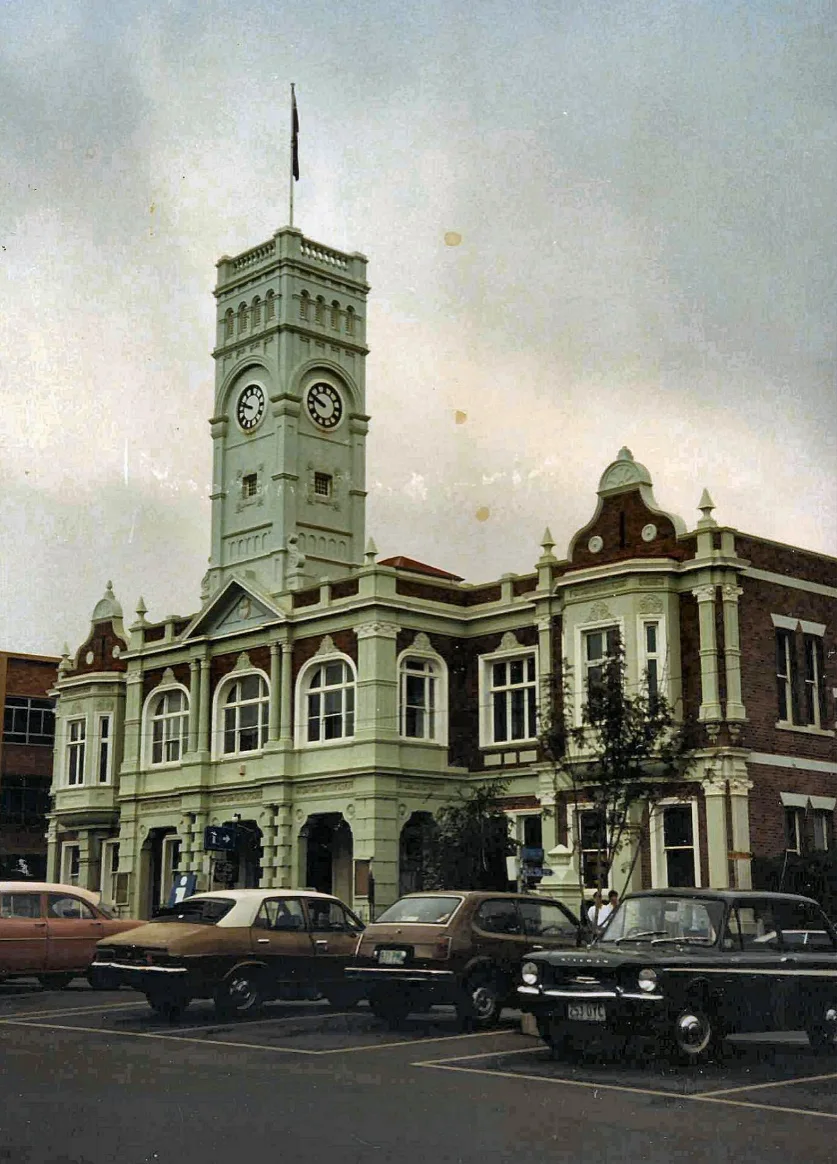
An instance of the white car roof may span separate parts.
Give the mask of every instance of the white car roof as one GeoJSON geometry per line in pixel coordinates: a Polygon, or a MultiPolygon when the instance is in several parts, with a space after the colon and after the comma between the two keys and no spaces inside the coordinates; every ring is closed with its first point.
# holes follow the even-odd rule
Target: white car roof
{"type": "Polygon", "coordinates": [[[0,893],[38,893],[45,892],[74,895],[92,903],[97,906],[101,897],[100,893],[77,886],[59,883],[52,883],[36,881],[0,881],[0,893]]]}

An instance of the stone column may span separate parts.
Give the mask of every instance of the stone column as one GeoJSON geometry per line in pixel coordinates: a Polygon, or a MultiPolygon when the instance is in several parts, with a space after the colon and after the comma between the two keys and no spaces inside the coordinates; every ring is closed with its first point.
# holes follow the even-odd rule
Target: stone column
{"type": "Polygon", "coordinates": [[[59,881],[59,853],[58,830],[57,822],[53,819],[49,819],[47,834],[47,863],[46,878],[48,882],[55,883],[59,881]]]}
{"type": "Polygon", "coordinates": [[[393,623],[375,621],[357,626],[355,630],[358,640],[358,671],[355,734],[355,740],[386,738],[393,739],[398,737],[397,682],[396,665],[396,640],[398,627],[393,623]]]}
{"type": "Polygon", "coordinates": [[[198,750],[199,734],[199,712],[200,702],[201,668],[200,661],[193,658],[190,662],[190,704],[188,750],[191,754],[198,750]]]}
{"type": "Polygon", "coordinates": [[[726,705],[725,712],[727,720],[745,720],[746,712],[742,701],[741,678],[741,652],[740,647],[738,599],[743,592],[735,583],[723,585],[721,589],[723,609],[725,675],[726,681],[726,705]]]}
{"type": "Polygon", "coordinates": [[[279,642],[271,642],[270,647],[270,693],[268,731],[268,741],[272,742],[278,740],[280,733],[280,702],[282,695],[282,686],[280,682],[281,670],[281,648],[279,642]]]}
{"type": "Polygon", "coordinates": [[[262,857],[261,861],[262,873],[260,888],[272,888],[276,886],[275,872],[276,814],[276,806],[268,804],[259,817],[259,825],[262,835],[262,857]]]}
{"type": "Polygon", "coordinates": [[[289,747],[293,745],[292,694],[292,648],[289,642],[282,642],[280,646],[281,652],[281,678],[279,740],[289,747]]]}
{"type": "Polygon", "coordinates": [[[726,780],[710,772],[702,783],[705,804],[708,862],[708,887],[715,889],[724,889],[729,887],[729,868],[726,811],[726,780]]]}
{"type": "Polygon", "coordinates": [[[205,757],[211,755],[210,742],[210,662],[207,657],[200,661],[200,695],[197,751],[205,757]]]}
{"type": "Polygon", "coordinates": [[[729,779],[729,788],[731,803],[733,864],[735,872],[735,887],[744,890],[752,888],[751,862],[751,847],[749,817],[749,792],[753,787],[753,783],[745,776],[729,779]]]}
{"type": "Polygon", "coordinates": [[[124,727],[124,752],[123,771],[131,773],[138,771],[140,761],[142,698],[142,672],[139,664],[131,661],[126,678],[126,703],[124,727]]]}
{"type": "MultiPolygon", "coordinates": [[[[354,804],[354,814],[348,817],[353,833],[353,861],[370,860],[375,886],[375,915],[398,898],[398,885],[399,822],[397,812],[397,797],[383,795],[379,792],[356,798],[354,804]]],[[[368,900],[364,897],[356,903],[357,910],[368,917],[368,900]]]]}
{"type": "Polygon", "coordinates": [[[696,587],[692,592],[698,603],[700,639],[701,691],[701,701],[699,713],[699,721],[719,721],[721,717],[717,671],[717,643],[715,627],[715,585],[711,583],[696,587]]]}
{"type": "Polygon", "coordinates": [[[555,693],[552,688],[553,659],[552,638],[553,620],[551,616],[537,618],[538,642],[538,698],[539,728],[551,726],[551,719],[554,708],[555,693]]]}

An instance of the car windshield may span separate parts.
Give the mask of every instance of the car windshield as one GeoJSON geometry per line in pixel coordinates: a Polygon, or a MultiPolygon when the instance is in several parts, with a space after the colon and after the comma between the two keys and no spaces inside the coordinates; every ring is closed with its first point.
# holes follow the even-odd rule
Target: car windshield
{"type": "Polygon", "coordinates": [[[228,899],[195,898],[186,900],[173,907],[165,907],[153,918],[153,922],[182,922],[192,924],[214,925],[232,909],[235,901],[228,899]]]}
{"type": "Polygon", "coordinates": [[[376,919],[376,923],[409,923],[446,925],[463,899],[457,896],[444,897],[429,896],[403,898],[387,909],[376,919]]]}
{"type": "Polygon", "coordinates": [[[620,904],[603,933],[597,941],[602,944],[637,941],[658,942],[693,942],[699,944],[713,944],[717,939],[723,922],[724,906],[721,901],[684,897],[677,897],[661,894],[638,897],[628,897],[620,904]]]}

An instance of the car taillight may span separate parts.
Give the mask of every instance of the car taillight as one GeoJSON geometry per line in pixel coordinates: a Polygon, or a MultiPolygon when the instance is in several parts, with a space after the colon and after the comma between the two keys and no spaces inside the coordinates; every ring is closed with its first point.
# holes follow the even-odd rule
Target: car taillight
{"type": "Polygon", "coordinates": [[[451,941],[451,937],[442,937],[437,939],[434,947],[434,951],[433,955],[434,959],[447,959],[450,953],[451,941]]]}

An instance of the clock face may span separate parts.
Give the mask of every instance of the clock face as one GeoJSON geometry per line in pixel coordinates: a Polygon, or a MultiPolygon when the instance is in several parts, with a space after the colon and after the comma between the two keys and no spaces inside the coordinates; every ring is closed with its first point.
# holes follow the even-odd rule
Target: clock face
{"type": "Polygon", "coordinates": [[[236,416],[238,423],[243,430],[248,431],[253,430],[260,422],[265,412],[265,397],[264,392],[260,385],[253,383],[245,387],[239,396],[236,408],[236,416]]]}
{"type": "Polygon", "coordinates": [[[343,402],[339,392],[331,384],[320,382],[311,386],[306,393],[305,402],[307,411],[312,421],[319,427],[325,429],[332,429],[339,424],[343,414],[343,402]]]}

